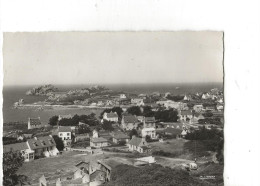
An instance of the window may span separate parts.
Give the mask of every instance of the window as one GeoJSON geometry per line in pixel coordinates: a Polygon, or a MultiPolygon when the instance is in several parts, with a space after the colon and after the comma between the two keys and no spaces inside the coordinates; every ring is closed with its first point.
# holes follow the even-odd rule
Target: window
{"type": "Polygon", "coordinates": [[[60,133],[60,137],[61,136],[64,134],[60,133]]]}
{"type": "Polygon", "coordinates": [[[71,135],[69,134],[71,133],[67,133],[67,136],[71,135]]]}

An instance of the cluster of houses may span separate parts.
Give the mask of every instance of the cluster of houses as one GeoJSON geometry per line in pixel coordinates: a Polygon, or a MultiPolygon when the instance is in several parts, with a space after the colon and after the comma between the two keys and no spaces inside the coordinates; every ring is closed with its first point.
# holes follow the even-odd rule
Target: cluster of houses
{"type": "Polygon", "coordinates": [[[3,151],[5,152],[9,152],[11,151],[16,152],[20,152],[24,158],[24,161],[27,162],[33,160],[38,157],[46,157],[57,156],[59,153],[58,148],[57,150],[55,141],[51,135],[47,136],[39,137],[38,138],[36,137],[29,139],[25,142],[6,145],[3,146],[3,151]]]}
{"type": "Polygon", "coordinates": [[[88,186],[96,186],[101,185],[111,180],[111,175],[112,167],[103,161],[98,160],[96,161],[88,162],[82,161],[76,164],[73,173],[73,175],[64,175],[54,180],[50,177],[51,178],[45,177],[43,174],[39,179],[39,185],[42,186],[56,185],[57,186],[67,185],[88,186]]]}

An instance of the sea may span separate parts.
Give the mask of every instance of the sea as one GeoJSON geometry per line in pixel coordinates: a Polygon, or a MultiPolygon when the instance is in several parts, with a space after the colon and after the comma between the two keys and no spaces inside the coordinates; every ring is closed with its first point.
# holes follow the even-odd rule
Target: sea
{"type": "MultiPolygon", "coordinates": [[[[29,109],[14,109],[12,105],[20,99],[24,99],[24,103],[32,103],[45,100],[47,98],[44,96],[28,96],[24,93],[28,90],[38,85],[34,85],[28,86],[3,86],[3,123],[18,122],[27,122],[29,117],[32,118],[40,117],[43,123],[48,123],[49,118],[55,115],[65,115],[69,114],[73,115],[76,114],[80,115],[85,114],[89,114],[93,112],[98,115],[103,110],[97,109],[76,108],[47,110],[29,109]]],[[[175,83],[173,84],[110,84],[102,85],[112,90],[117,91],[122,91],[127,93],[144,94],[149,94],[154,92],[158,92],[163,93],[169,92],[174,95],[182,95],[190,93],[203,92],[209,91],[213,88],[218,88],[219,90],[223,90],[223,83],[175,83]]],[[[93,85],[85,85],[82,84],[78,85],[53,85],[61,91],[66,91],[74,89],[85,88],[92,86],[93,85]]]]}

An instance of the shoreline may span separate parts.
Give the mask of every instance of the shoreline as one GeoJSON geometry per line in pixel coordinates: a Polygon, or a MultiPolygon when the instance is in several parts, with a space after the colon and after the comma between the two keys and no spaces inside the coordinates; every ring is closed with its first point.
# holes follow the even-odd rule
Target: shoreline
{"type": "Polygon", "coordinates": [[[97,106],[81,105],[59,105],[43,104],[22,104],[24,105],[20,105],[12,108],[15,109],[22,109],[37,108],[41,110],[59,109],[86,109],[84,108],[89,109],[110,109],[114,107],[112,106],[97,106]]]}

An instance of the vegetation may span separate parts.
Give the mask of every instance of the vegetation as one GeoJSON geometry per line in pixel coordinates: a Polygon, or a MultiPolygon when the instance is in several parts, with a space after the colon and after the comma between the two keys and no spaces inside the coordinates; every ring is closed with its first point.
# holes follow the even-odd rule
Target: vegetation
{"type": "Polygon", "coordinates": [[[191,141],[185,144],[185,147],[189,149],[193,149],[189,147],[191,147],[193,146],[196,152],[210,151],[217,152],[217,156],[216,154],[217,160],[221,163],[223,163],[224,159],[223,152],[224,143],[223,132],[214,129],[210,130],[209,130],[204,127],[199,130],[196,130],[191,133],[189,133],[186,135],[186,139],[191,140],[191,141]],[[203,150],[199,149],[200,146],[204,147],[203,148],[203,150]]]}
{"type": "Polygon", "coordinates": [[[59,117],[55,115],[56,116],[51,117],[49,120],[49,124],[53,126],[56,126],[58,122],[58,119],[59,117]]]}
{"type": "Polygon", "coordinates": [[[220,125],[221,123],[221,118],[217,117],[210,117],[212,118],[199,119],[198,122],[200,124],[213,124],[220,125]]]}
{"type": "Polygon", "coordinates": [[[3,137],[3,145],[5,145],[17,143],[26,141],[26,139],[22,140],[17,140],[17,138],[9,137],[3,137]]]}
{"type": "Polygon", "coordinates": [[[90,128],[86,125],[81,125],[78,127],[77,134],[83,134],[91,132],[90,128]]]}
{"type": "Polygon", "coordinates": [[[178,112],[172,108],[168,110],[161,109],[157,111],[152,111],[152,108],[150,106],[146,106],[142,107],[142,109],[138,106],[132,106],[127,109],[127,112],[130,114],[140,116],[142,115],[146,117],[155,117],[156,120],[163,122],[176,122],[178,119],[178,112]]]}
{"type": "Polygon", "coordinates": [[[59,151],[63,151],[64,147],[64,144],[62,140],[61,141],[61,137],[60,139],[57,135],[54,135],[53,137],[55,141],[56,145],[56,147],[59,151]]]}
{"type": "Polygon", "coordinates": [[[115,130],[114,129],[112,126],[112,124],[115,122],[104,120],[103,119],[103,124],[101,126],[104,130],[111,131],[115,130]]]}
{"type": "Polygon", "coordinates": [[[100,117],[101,120],[103,118],[103,114],[106,112],[106,113],[115,112],[117,113],[119,118],[122,118],[122,115],[123,111],[121,107],[114,107],[111,109],[105,109],[105,110],[101,112],[100,117]]]}
{"type": "Polygon", "coordinates": [[[95,116],[94,112],[89,115],[77,115],[77,114],[73,116],[73,117],[69,119],[70,118],[64,118],[59,121],[59,125],[62,126],[78,126],[79,122],[82,122],[88,124],[90,126],[96,126],[100,123],[99,122],[95,116]]]}
{"type": "Polygon", "coordinates": [[[136,129],[132,129],[129,134],[131,140],[132,138],[132,136],[136,136],[137,138],[138,134],[138,133],[136,129]]]}
{"type": "Polygon", "coordinates": [[[207,185],[211,185],[211,184],[205,181],[200,180],[196,177],[190,176],[188,172],[183,170],[173,169],[164,167],[160,165],[154,164],[155,165],[141,167],[139,168],[133,166],[127,165],[119,165],[114,168],[113,169],[111,177],[111,181],[106,184],[108,186],[115,186],[132,185],[141,186],[162,185],[166,186],[175,185],[185,185],[189,186],[200,185],[200,186],[207,185]]]}
{"type": "Polygon", "coordinates": [[[178,95],[175,96],[169,95],[168,94],[167,99],[178,102],[179,101],[180,101],[184,99],[184,96],[178,95]]]}
{"type": "Polygon", "coordinates": [[[142,115],[142,112],[139,106],[131,106],[133,107],[129,107],[127,110],[128,113],[133,115],[140,116],[142,115]]]}
{"type": "Polygon", "coordinates": [[[17,172],[19,168],[23,165],[24,160],[21,153],[11,152],[13,151],[9,152],[3,153],[3,185],[6,186],[13,186],[18,184],[23,185],[26,183],[27,179],[27,177],[23,175],[17,175],[17,172]]]}
{"type": "Polygon", "coordinates": [[[177,122],[178,118],[178,111],[173,109],[168,109],[170,110],[160,110],[156,112],[155,113],[154,115],[156,120],[163,122],[177,122]]]}

